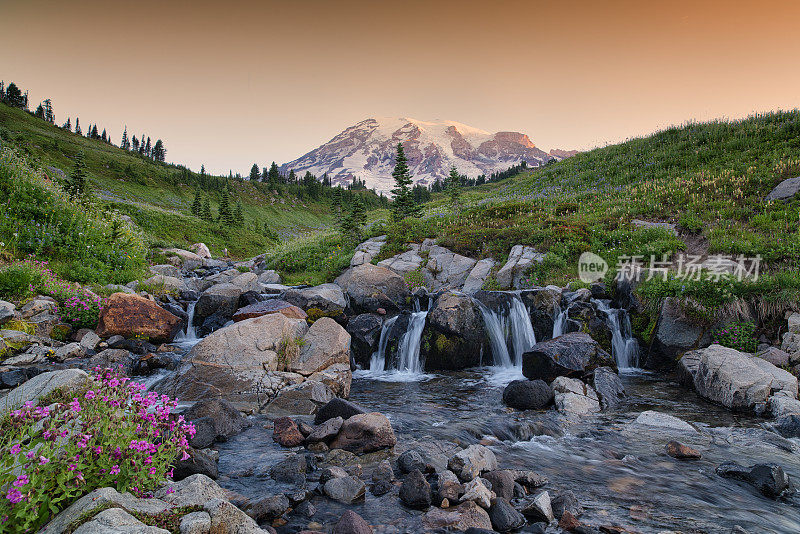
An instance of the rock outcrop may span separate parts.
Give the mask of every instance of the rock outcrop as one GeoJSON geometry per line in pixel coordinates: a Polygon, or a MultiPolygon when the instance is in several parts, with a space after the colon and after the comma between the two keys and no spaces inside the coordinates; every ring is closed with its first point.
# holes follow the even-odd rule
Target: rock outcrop
{"type": "Polygon", "coordinates": [[[182,324],[180,318],[167,311],[154,302],[139,296],[123,293],[114,293],[106,299],[100,314],[96,333],[102,337],[118,335],[126,337],[143,336],[155,343],[170,342],[180,329],[182,324]]]}

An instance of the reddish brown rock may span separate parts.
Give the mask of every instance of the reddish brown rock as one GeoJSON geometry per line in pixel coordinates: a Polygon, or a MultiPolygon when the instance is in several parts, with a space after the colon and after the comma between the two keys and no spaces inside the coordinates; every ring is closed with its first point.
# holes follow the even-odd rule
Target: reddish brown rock
{"type": "Polygon", "coordinates": [[[301,445],[304,440],[304,438],[297,425],[293,420],[288,417],[282,417],[274,420],[273,433],[273,440],[283,447],[293,447],[301,445]]]}
{"type": "Polygon", "coordinates": [[[568,511],[565,511],[562,516],[559,522],[558,526],[563,530],[569,532],[576,529],[581,525],[578,519],[572,514],[568,511]]]}
{"type": "Polygon", "coordinates": [[[701,458],[701,453],[694,449],[677,441],[674,440],[667,443],[666,448],[666,453],[670,456],[677,459],[697,459],[701,458]]]}
{"type": "Polygon", "coordinates": [[[120,335],[127,338],[137,336],[144,337],[153,343],[159,343],[170,342],[182,326],[181,319],[159,306],[154,302],[137,295],[122,293],[114,293],[105,300],[99,318],[98,326],[96,330],[97,334],[102,337],[109,337],[115,335],[120,335]]]}
{"type": "Polygon", "coordinates": [[[307,315],[303,310],[285,301],[277,299],[271,299],[242,307],[232,317],[234,323],[248,319],[276,313],[280,313],[292,319],[306,319],[307,315]]]}
{"type": "Polygon", "coordinates": [[[390,422],[383,414],[376,412],[370,413],[353,415],[344,421],[338,435],[330,445],[331,449],[343,449],[356,454],[362,454],[376,451],[382,449],[394,447],[397,441],[390,422]]]}

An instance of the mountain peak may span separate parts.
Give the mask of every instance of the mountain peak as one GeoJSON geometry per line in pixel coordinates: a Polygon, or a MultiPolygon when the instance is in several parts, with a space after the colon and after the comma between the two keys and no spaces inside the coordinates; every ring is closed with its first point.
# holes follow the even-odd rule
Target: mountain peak
{"type": "Polygon", "coordinates": [[[403,143],[410,169],[416,183],[429,185],[438,179],[443,180],[449,173],[451,166],[455,166],[459,172],[472,178],[502,171],[525,160],[532,168],[553,159],[562,159],[564,151],[553,151],[549,154],[537,148],[527,135],[517,132],[501,132],[493,133],[458,122],[447,120],[423,120],[407,117],[371,117],[345,129],[328,142],[301,157],[282,166],[281,170],[288,173],[291,168],[297,173],[310,172],[318,177],[327,173],[334,183],[349,182],[354,176],[367,181],[367,186],[386,192],[392,188],[392,173],[397,143],[403,143]]]}

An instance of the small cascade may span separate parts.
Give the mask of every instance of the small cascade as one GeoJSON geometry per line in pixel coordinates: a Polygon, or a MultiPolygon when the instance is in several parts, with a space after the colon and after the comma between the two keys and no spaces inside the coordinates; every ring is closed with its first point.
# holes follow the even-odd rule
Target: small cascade
{"type": "Polygon", "coordinates": [[[639,347],[637,340],[632,335],[632,331],[629,317],[626,311],[622,309],[615,309],[611,308],[608,300],[597,300],[596,302],[599,311],[603,312],[606,316],[606,323],[612,334],[612,348],[613,356],[617,365],[618,369],[623,370],[634,369],[638,367],[639,347]]]}
{"type": "Polygon", "coordinates": [[[563,310],[558,304],[555,313],[553,330],[552,334],[552,338],[558,337],[564,334],[566,323],[568,316],[568,307],[565,307],[563,310]]]}
{"type": "Polygon", "coordinates": [[[522,368],[522,354],[531,348],[536,342],[535,335],[529,314],[523,302],[518,296],[514,296],[509,310],[493,311],[480,302],[476,301],[481,312],[491,348],[495,366],[505,368],[522,368]]]}
{"type": "Polygon", "coordinates": [[[175,337],[175,343],[185,346],[192,346],[201,340],[197,335],[197,330],[193,323],[196,305],[196,301],[188,304],[187,311],[188,317],[186,329],[175,337]]]}
{"type": "Polygon", "coordinates": [[[385,365],[385,353],[389,339],[388,335],[392,327],[397,320],[399,316],[395,316],[385,321],[382,326],[379,341],[378,350],[372,354],[370,362],[370,372],[380,372],[384,371],[385,365]]]}
{"type": "Polygon", "coordinates": [[[398,347],[397,370],[404,372],[415,373],[422,373],[423,369],[423,365],[420,358],[421,339],[428,312],[427,310],[412,313],[409,322],[408,328],[399,341],[398,347]]]}

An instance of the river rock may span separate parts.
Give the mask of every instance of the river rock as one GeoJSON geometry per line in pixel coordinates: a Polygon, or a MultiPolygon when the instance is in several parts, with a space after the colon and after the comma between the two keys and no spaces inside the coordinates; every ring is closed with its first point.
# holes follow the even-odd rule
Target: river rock
{"type": "Polygon", "coordinates": [[[261,286],[255,273],[251,272],[245,272],[233,278],[229,283],[241,289],[241,294],[252,291],[256,292],[260,292],[261,286]]]}
{"type": "Polygon", "coordinates": [[[215,480],[218,478],[218,454],[212,454],[210,449],[198,449],[190,448],[187,452],[190,458],[178,460],[174,465],[173,478],[175,481],[182,480],[193,475],[201,474],[215,480]]]}
{"type": "Polygon", "coordinates": [[[491,483],[491,488],[499,499],[500,498],[510,501],[514,496],[514,490],[516,482],[515,477],[515,472],[511,470],[494,470],[482,475],[483,478],[491,483]]]}
{"type": "Polygon", "coordinates": [[[785,438],[800,438],[800,414],[795,413],[791,414],[783,415],[777,418],[773,425],[776,432],[785,438]]]}
{"type": "Polygon", "coordinates": [[[159,390],[187,401],[213,397],[221,397],[231,402],[242,402],[257,409],[265,406],[274,393],[273,377],[270,373],[278,368],[278,351],[282,340],[289,338],[300,339],[308,329],[306,321],[286,317],[281,314],[273,314],[242,321],[218,330],[202,340],[193,348],[178,372],[158,385],[159,390]]]}
{"type": "Polygon", "coordinates": [[[425,510],[431,506],[431,487],[419,469],[412,469],[404,478],[400,489],[399,496],[402,502],[407,506],[412,508],[425,510]]]}
{"type": "Polygon", "coordinates": [[[525,517],[515,509],[511,505],[507,499],[499,497],[492,500],[489,510],[489,516],[493,527],[495,531],[502,533],[514,531],[523,527],[526,522],[525,517]]]}
{"type": "Polygon", "coordinates": [[[309,380],[304,382],[284,387],[277,395],[262,411],[273,417],[277,416],[300,415],[311,415],[316,413],[319,408],[334,398],[333,392],[323,383],[309,380]]]}
{"type": "Polygon", "coordinates": [[[772,417],[777,418],[791,414],[800,414],[800,400],[794,398],[785,392],[778,392],[770,397],[768,398],[767,405],[767,410],[772,417]]]}
{"type": "Polygon", "coordinates": [[[213,499],[204,504],[204,510],[211,516],[211,528],[210,532],[216,534],[265,534],[265,531],[259,528],[255,520],[250,517],[231,503],[227,501],[219,499],[213,499]]]}
{"type": "Polygon", "coordinates": [[[349,401],[339,398],[335,398],[320,408],[315,418],[314,424],[319,425],[332,418],[339,417],[345,420],[355,415],[366,413],[364,409],[357,405],[349,401]]]}
{"type": "Polygon", "coordinates": [[[760,405],[764,405],[773,390],[784,390],[797,397],[797,379],[787,372],[777,368],[765,360],[716,344],[703,350],[694,377],[694,387],[700,395],[729,408],[741,410],[751,410],[760,405]]]}
{"type": "Polygon", "coordinates": [[[778,201],[785,201],[790,199],[800,192],[800,177],[786,179],[779,183],[765,198],[765,202],[778,201]]]}
{"type": "Polygon", "coordinates": [[[733,462],[727,462],[717,467],[716,472],[722,477],[740,480],[751,484],[765,496],[774,499],[778,498],[791,487],[789,477],[779,465],[773,463],[757,464],[750,467],[745,467],[733,462]]]}
{"type": "Polygon", "coordinates": [[[600,404],[597,394],[592,387],[579,380],[568,378],[564,376],[560,376],[555,379],[551,385],[554,392],[554,398],[557,409],[561,412],[583,415],[584,414],[595,413],[600,411],[600,404]]]}
{"type": "Polygon", "coordinates": [[[415,450],[409,450],[402,453],[397,459],[398,467],[401,473],[406,474],[416,469],[422,472],[426,472],[426,463],[419,452],[415,450]]]}
{"type": "Polygon", "coordinates": [[[616,408],[624,402],[627,396],[623,385],[618,375],[610,367],[599,367],[593,371],[592,381],[594,388],[600,399],[601,406],[604,410],[616,408]]]}
{"type": "Polygon", "coordinates": [[[600,366],[614,366],[613,358],[593,339],[588,334],[578,333],[569,333],[553,339],[537,343],[528,351],[523,354],[523,375],[531,380],[540,379],[550,382],[559,376],[579,376],[600,366]]]}
{"type": "Polygon", "coordinates": [[[330,316],[338,316],[343,312],[347,305],[345,297],[341,287],[333,283],[328,283],[305,289],[289,289],[283,295],[283,299],[292,304],[306,310],[316,308],[322,312],[330,316]]]}
{"type": "Polygon", "coordinates": [[[10,391],[6,396],[0,399],[0,417],[20,408],[27,402],[31,402],[34,406],[38,404],[39,400],[58,390],[68,395],[73,392],[77,391],[90,382],[90,377],[81,369],[65,369],[38,374],[26,382],[10,391]]]}
{"type": "Polygon", "coordinates": [[[672,296],[664,299],[659,313],[659,317],[651,349],[645,362],[645,368],[659,368],[672,367],[681,353],[709,345],[711,340],[708,330],[699,322],[685,315],[679,301],[672,296]]]}
{"type": "Polygon", "coordinates": [[[208,317],[217,312],[222,316],[229,318],[233,316],[238,307],[239,299],[242,293],[242,288],[231,283],[221,283],[213,286],[203,292],[195,305],[195,323],[200,324],[208,317]]]}
{"type": "Polygon", "coordinates": [[[288,417],[280,417],[273,422],[273,440],[283,447],[295,447],[300,445],[304,442],[304,438],[295,422],[288,417]]]}
{"type": "Polygon", "coordinates": [[[342,417],[336,417],[326,421],[322,424],[315,427],[306,439],[308,443],[323,442],[331,440],[338,434],[344,421],[342,417]]]}
{"type": "Polygon", "coordinates": [[[281,516],[289,509],[290,505],[289,499],[284,495],[276,495],[272,496],[263,497],[251,505],[247,510],[248,515],[258,522],[269,521],[281,516]]]}
{"type": "Polygon", "coordinates": [[[357,311],[368,312],[376,312],[379,308],[396,311],[407,305],[411,297],[410,292],[403,278],[389,269],[367,263],[349,269],[336,279],[336,284],[340,286],[349,299],[350,306],[357,311]]]}
{"type": "Polygon", "coordinates": [[[422,269],[425,260],[420,254],[419,245],[415,244],[411,244],[409,250],[378,262],[377,266],[385,267],[402,276],[410,272],[422,269]]]}
{"type": "Polygon", "coordinates": [[[290,361],[288,366],[290,371],[307,376],[336,364],[350,364],[350,334],[330,317],[322,317],[315,322],[303,337],[303,342],[297,358],[290,361]]]}
{"type": "Polygon", "coordinates": [[[448,529],[451,531],[465,531],[470,528],[488,529],[492,529],[491,521],[488,512],[472,501],[467,501],[457,506],[446,509],[434,508],[430,509],[423,517],[423,526],[429,531],[436,531],[439,529],[448,529]]]}
{"type": "Polygon", "coordinates": [[[376,412],[370,413],[353,415],[345,420],[338,435],[330,445],[330,449],[341,449],[358,454],[362,454],[393,447],[397,441],[390,422],[383,414],[376,412]]]}
{"type": "Polygon", "coordinates": [[[179,278],[157,274],[148,278],[142,282],[142,285],[159,290],[153,292],[157,294],[161,292],[174,294],[174,296],[187,289],[185,282],[179,278]]]}
{"type": "Polygon", "coordinates": [[[0,325],[3,325],[15,317],[16,306],[12,303],[0,299],[0,325]]]}
{"type": "Polygon", "coordinates": [[[476,264],[476,260],[455,253],[446,248],[434,244],[433,240],[426,239],[420,247],[420,252],[428,255],[423,270],[423,274],[426,287],[434,291],[461,288],[476,264]]]}
{"type": "Polygon", "coordinates": [[[307,315],[303,310],[285,301],[278,299],[269,299],[245,306],[237,310],[232,317],[233,321],[236,322],[275,313],[280,313],[290,318],[297,319],[306,319],[307,315]]]}
{"type": "Polygon", "coordinates": [[[327,386],[335,396],[345,398],[349,397],[350,390],[352,382],[352,373],[349,363],[338,363],[330,366],[309,376],[307,380],[320,382],[327,386]]]}
{"type": "Polygon", "coordinates": [[[698,451],[686,445],[674,440],[667,442],[665,447],[666,453],[670,456],[677,459],[697,459],[701,458],[701,453],[698,451]]]}
{"type": "Polygon", "coordinates": [[[370,263],[375,256],[377,256],[386,240],[387,236],[383,236],[373,237],[358,245],[351,261],[350,266],[353,267],[370,263]]]}
{"type": "Polygon", "coordinates": [[[123,293],[115,293],[105,299],[98,321],[97,334],[102,337],[110,337],[116,335],[127,337],[144,336],[154,343],[170,342],[181,328],[181,320],[152,301],[139,296],[123,293]]]}
{"type": "Polygon", "coordinates": [[[554,520],[554,515],[550,496],[548,491],[542,491],[536,495],[524,499],[520,504],[520,510],[522,514],[532,522],[538,522],[540,521],[548,523],[554,520]]]}
{"type": "Polygon", "coordinates": [[[471,297],[463,293],[452,291],[447,291],[436,298],[427,316],[427,322],[423,335],[427,348],[425,360],[425,368],[431,370],[457,370],[479,365],[481,360],[481,350],[484,338],[483,321],[480,312],[471,297]]]}
{"type": "Polygon", "coordinates": [[[757,351],[756,356],[765,360],[777,367],[785,367],[790,365],[790,355],[777,347],[770,347],[766,349],[758,352],[757,351]]]}
{"type": "Polygon", "coordinates": [[[182,274],[180,270],[175,266],[167,264],[162,264],[158,265],[154,265],[149,268],[152,273],[160,275],[174,278],[178,279],[182,278],[182,274]]]}
{"type": "Polygon", "coordinates": [[[461,481],[470,481],[484,472],[492,471],[497,469],[497,459],[493,452],[484,445],[474,444],[458,452],[449,459],[448,464],[448,468],[456,474],[461,481]]]}
{"type": "Polygon", "coordinates": [[[88,521],[82,524],[74,530],[74,534],[169,534],[169,531],[158,527],[146,525],[124,510],[120,508],[110,508],[99,513],[88,521]]]}
{"type": "Polygon", "coordinates": [[[636,420],[634,421],[634,425],[640,425],[657,428],[673,430],[682,432],[697,433],[697,430],[690,424],[674,416],[660,412],[649,410],[640,413],[636,420]]]}
{"type": "Polygon", "coordinates": [[[245,417],[229,402],[223,399],[217,398],[212,399],[206,399],[199,401],[182,413],[185,419],[190,422],[200,418],[205,418],[211,421],[215,440],[225,441],[247,428],[251,425],[250,421],[245,417]]]}
{"type": "Polygon", "coordinates": [[[531,321],[535,334],[537,340],[546,340],[553,337],[554,323],[556,318],[561,311],[562,301],[562,288],[555,286],[546,286],[548,287],[524,290],[520,293],[520,297],[528,310],[530,315],[531,321]]]}
{"type": "Polygon", "coordinates": [[[209,514],[205,511],[189,512],[188,514],[180,518],[179,530],[180,534],[209,534],[211,527],[211,519],[209,514]]]}
{"type": "Polygon", "coordinates": [[[183,249],[171,248],[164,251],[172,256],[171,257],[178,260],[178,264],[184,272],[192,271],[200,267],[204,264],[203,258],[192,252],[183,249]]]}
{"type": "Polygon", "coordinates": [[[388,460],[383,460],[373,472],[372,477],[372,483],[371,492],[376,496],[380,496],[386,494],[393,488],[394,474],[391,464],[388,460]]]}
{"type": "Polygon", "coordinates": [[[334,526],[330,534],[372,534],[373,530],[364,519],[352,510],[346,510],[334,526]]]}
{"type": "Polygon", "coordinates": [[[584,509],[573,492],[570,490],[566,490],[561,492],[551,499],[551,508],[556,519],[561,519],[564,514],[568,512],[575,517],[579,517],[584,513],[584,509]]]}
{"type": "Polygon", "coordinates": [[[348,321],[346,328],[347,332],[351,335],[351,347],[355,361],[363,367],[368,367],[371,355],[377,348],[383,321],[379,315],[371,313],[364,313],[356,316],[348,321]]]}
{"type": "Polygon", "coordinates": [[[307,468],[307,463],[305,457],[299,454],[291,454],[273,466],[269,469],[269,474],[272,479],[278,482],[289,484],[300,487],[304,487],[306,480],[305,475],[307,468]]]}
{"type": "Polygon", "coordinates": [[[349,475],[345,477],[338,477],[328,480],[324,485],[324,492],[330,498],[344,504],[351,504],[365,497],[366,487],[363,481],[358,478],[349,475]]]}
{"type": "Polygon", "coordinates": [[[521,281],[524,274],[536,263],[541,263],[544,259],[544,254],[538,252],[531,247],[520,245],[514,245],[511,250],[507,261],[503,267],[497,272],[496,276],[497,282],[501,288],[510,289],[512,288],[517,289],[521,286],[521,281]]]}
{"type": "Polygon", "coordinates": [[[503,402],[510,407],[521,410],[541,410],[550,405],[553,401],[553,391],[547,383],[542,380],[515,380],[508,384],[503,392],[503,402]]]}
{"type": "Polygon", "coordinates": [[[472,294],[483,289],[486,280],[489,276],[496,263],[492,258],[485,258],[477,262],[470,271],[462,287],[461,291],[467,294],[472,294]]]}
{"type": "Polygon", "coordinates": [[[488,510],[491,505],[491,500],[496,496],[494,492],[487,488],[482,479],[478,477],[464,484],[464,492],[461,498],[462,502],[467,501],[473,501],[483,508],[488,510]]]}
{"type": "Polygon", "coordinates": [[[196,474],[175,482],[167,482],[155,492],[155,497],[175,506],[182,507],[188,507],[201,506],[206,502],[215,498],[223,499],[227,498],[227,492],[222,488],[213,480],[207,476],[202,474],[196,474]]]}

